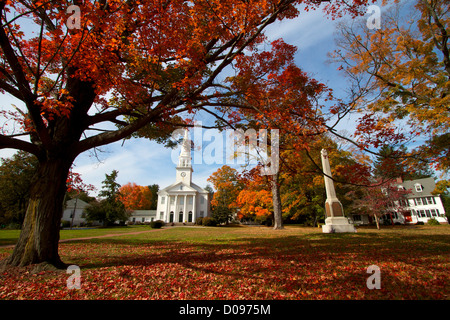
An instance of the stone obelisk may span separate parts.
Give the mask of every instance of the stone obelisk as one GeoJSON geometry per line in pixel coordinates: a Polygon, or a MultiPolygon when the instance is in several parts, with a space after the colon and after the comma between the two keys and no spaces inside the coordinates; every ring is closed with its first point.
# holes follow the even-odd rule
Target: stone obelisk
{"type": "Polygon", "coordinates": [[[325,185],[327,198],[325,204],[326,216],[325,223],[322,227],[323,233],[333,233],[352,232],[356,232],[355,227],[349,223],[348,219],[345,217],[343,207],[341,203],[336,196],[333,180],[330,178],[332,177],[331,172],[328,155],[327,151],[323,148],[321,152],[322,164],[324,175],[325,185]]]}

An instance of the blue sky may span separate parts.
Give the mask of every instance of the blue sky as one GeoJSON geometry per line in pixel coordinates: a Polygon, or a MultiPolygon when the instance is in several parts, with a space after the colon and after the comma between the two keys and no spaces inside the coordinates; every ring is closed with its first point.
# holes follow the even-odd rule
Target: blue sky
{"type": "MultiPolygon", "coordinates": [[[[175,163],[171,160],[174,156],[174,151],[147,139],[132,139],[124,142],[120,141],[100,148],[101,152],[97,152],[98,159],[91,150],[82,154],[75,160],[74,171],[80,173],[85,183],[93,184],[97,189],[97,193],[101,188],[101,182],[105,179],[105,174],[109,174],[113,170],[119,170],[118,181],[122,185],[132,181],[140,185],[158,184],[162,188],[175,182],[175,163]]],[[[337,71],[337,66],[327,63],[327,53],[333,50],[334,44],[333,33],[337,22],[325,17],[323,11],[302,12],[298,18],[281,22],[277,22],[270,26],[266,33],[271,41],[281,37],[288,43],[297,46],[296,63],[311,76],[324,83],[338,93],[345,89],[346,81],[342,73],[337,71]]],[[[223,164],[194,164],[193,182],[204,188],[208,183],[207,178],[223,164]]],[[[341,128],[351,131],[355,122],[349,119],[341,123],[341,128]]],[[[15,102],[11,98],[4,95],[2,99],[2,108],[15,102]]],[[[10,149],[0,150],[0,157],[10,157],[15,151],[10,149]]]]}
{"type": "MultiPolygon", "coordinates": [[[[161,189],[175,181],[175,164],[171,159],[176,152],[154,142],[143,139],[127,140],[123,146],[121,141],[102,148],[109,153],[100,154],[101,164],[97,159],[89,157],[89,153],[82,154],[76,159],[74,171],[79,172],[85,181],[99,187],[106,174],[115,169],[119,171],[118,182],[122,184],[129,182],[134,182],[140,185],[158,184],[161,189]]],[[[297,46],[296,63],[311,76],[337,91],[345,89],[345,79],[337,70],[337,66],[328,64],[327,53],[332,50],[334,43],[333,34],[336,22],[325,17],[322,11],[309,11],[301,14],[298,18],[275,23],[267,29],[267,34],[271,41],[281,37],[288,43],[297,46]]],[[[223,164],[194,164],[193,182],[204,188],[208,184],[207,178],[223,164]]],[[[341,124],[343,128],[350,129],[353,125],[353,120],[349,119],[341,124]]]]}

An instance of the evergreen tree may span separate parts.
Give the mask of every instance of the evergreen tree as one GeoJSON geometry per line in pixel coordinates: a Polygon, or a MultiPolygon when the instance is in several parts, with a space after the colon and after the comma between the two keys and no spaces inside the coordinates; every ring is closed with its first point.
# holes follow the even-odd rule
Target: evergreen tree
{"type": "Polygon", "coordinates": [[[99,196],[104,198],[102,200],[91,203],[86,209],[86,219],[89,221],[102,221],[104,226],[112,225],[117,221],[124,223],[128,218],[124,205],[119,199],[119,190],[121,186],[116,180],[118,174],[118,170],[113,170],[111,174],[106,174],[106,179],[102,182],[103,186],[102,190],[99,192],[99,196]]]}
{"type": "Polygon", "coordinates": [[[29,198],[30,185],[37,169],[38,162],[36,157],[24,151],[20,151],[10,158],[1,158],[2,163],[0,167],[0,224],[5,226],[9,224],[22,225],[25,215],[29,198]]]}

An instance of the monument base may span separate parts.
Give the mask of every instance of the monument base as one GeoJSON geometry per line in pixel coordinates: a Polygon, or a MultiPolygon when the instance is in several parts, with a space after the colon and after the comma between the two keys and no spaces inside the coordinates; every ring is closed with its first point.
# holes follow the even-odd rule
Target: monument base
{"type": "Polygon", "coordinates": [[[356,230],[354,226],[348,222],[348,219],[344,217],[330,217],[325,220],[325,225],[322,226],[322,229],[323,233],[356,233],[356,230]]]}

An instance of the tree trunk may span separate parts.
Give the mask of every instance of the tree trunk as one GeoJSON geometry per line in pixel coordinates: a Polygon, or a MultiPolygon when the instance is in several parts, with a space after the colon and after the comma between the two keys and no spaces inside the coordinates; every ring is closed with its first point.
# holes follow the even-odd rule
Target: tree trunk
{"type": "Polygon", "coordinates": [[[284,229],[283,225],[282,216],[282,210],[280,193],[279,182],[279,175],[278,173],[276,174],[271,176],[270,182],[271,186],[272,196],[274,215],[274,225],[273,229],[284,229]]]}
{"type": "Polygon", "coordinates": [[[374,217],[375,217],[376,224],[378,231],[380,229],[379,224],[379,219],[377,215],[375,213],[374,217]]]}
{"type": "Polygon", "coordinates": [[[61,260],[58,253],[59,233],[63,209],[63,203],[66,190],[66,181],[72,161],[62,158],[47,160],[40,162],[38,170],[33,180],[30,193],[30,197],[25,217],[20,235],[17,243],[11,256],[7,258],[6,265],[13,266],[24,266],[46,262],[58,268],[64,268],[65,266],[61,260]]]}

